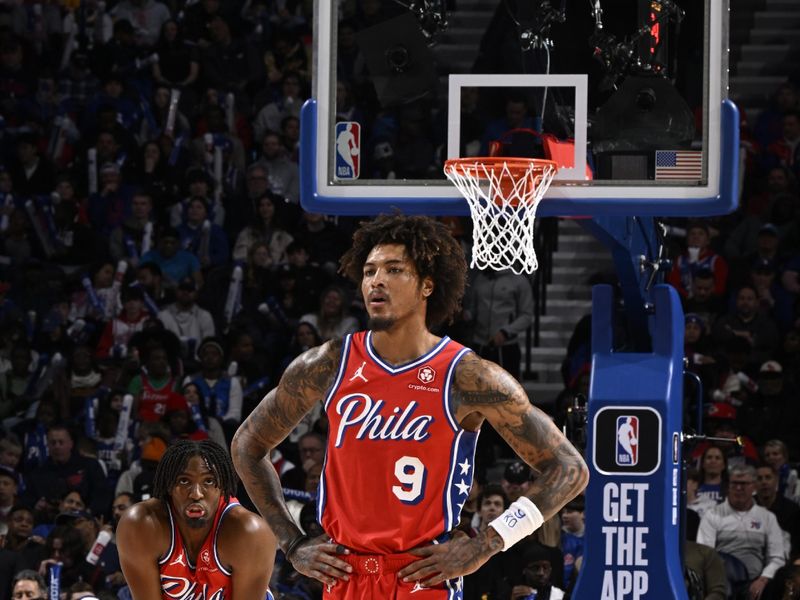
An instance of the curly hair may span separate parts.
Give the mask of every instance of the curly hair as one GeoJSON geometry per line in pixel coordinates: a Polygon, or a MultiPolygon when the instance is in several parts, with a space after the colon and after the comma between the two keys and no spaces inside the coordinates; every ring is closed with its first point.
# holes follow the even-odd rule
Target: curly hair
{"type": "Polygon", "coordinates": [[[226,502],[236,493],[238,480],[230,456],[222,446],[210,440],[193,441],[189,440],[181,440],[167,448],[156,469],[153,485],[153,496],[158,498],[165,502],[169,502],[172,489],[175,485],[179,476],[193,456],[200,456],[214,476],[226,502]]]}
{"type": "Polygon", "coordinates": [[[464,251],[445,225],[428,217],[395,214],[378,216],[375,220],[363,224],[354,234],[352,247],[342,256],[339,271],[360,285],[363,275],[363,266],[369,254],[377,244],[400,244],[404,246],[420,278],[430,277],[434,283],[433,293],[427,298],[426,324],[429,329],[452,320],[460,308],[465,287],[467,268],[464,251]]]}

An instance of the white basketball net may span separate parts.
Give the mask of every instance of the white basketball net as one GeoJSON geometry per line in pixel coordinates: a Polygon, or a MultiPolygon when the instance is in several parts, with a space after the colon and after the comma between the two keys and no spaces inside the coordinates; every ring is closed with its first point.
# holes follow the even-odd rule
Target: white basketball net
{"type": "MultiPolygon", "coordinates": [[[[532,161],[523,169],[510,169],[508,163],[485,164],[480,158],[473,162],[464,160],[445,163],[445,174],[456,186],[468,202],[473,223],[473,245],[471,266],[478,269],[511,270],[517,274],[529,274],[539,268],[534,248],[534,225],[537,206],[550,184],[557,170],[556,166],[548,162],[537,164],[532,161]]],[[[519,165],[518,158],[514,164],[519,165]]]]}

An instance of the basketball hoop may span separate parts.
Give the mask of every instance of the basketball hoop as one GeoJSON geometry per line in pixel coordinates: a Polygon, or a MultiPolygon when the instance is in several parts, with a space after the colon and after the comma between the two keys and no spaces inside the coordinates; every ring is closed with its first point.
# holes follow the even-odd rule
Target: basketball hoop
{"type": "Polygon", "coordinates": [[[451,158],[445,162],[444,171],[468,202],[473,223],[473,235],[472,268],[501,270],[510,269],[516,274],[531,273],[538,268],[534,245],[534,225],[537,206],[548,188],[558,169],[557,163],[549,160],[508,157],[451,158]]]}

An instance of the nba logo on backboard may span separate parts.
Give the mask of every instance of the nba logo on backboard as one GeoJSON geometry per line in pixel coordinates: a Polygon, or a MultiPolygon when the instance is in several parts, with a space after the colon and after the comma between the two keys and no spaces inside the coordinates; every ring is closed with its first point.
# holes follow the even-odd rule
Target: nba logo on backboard
{"type": "Polygon", "coordinates": [[[616,441],[617,445],[616,456],[616,464],[620,466],[632,466],[638,463],[639,420],[636,416],[622,415],[617,417],[616,424],[616,441]]]}
{"type": "Polygon", "coordinates": [[[336,149],[335,175],[337,179],[357,179],[360,174],[360,124],[356,122],[338,122],[335,129],[336,137],[335,141],[336,149]]]}

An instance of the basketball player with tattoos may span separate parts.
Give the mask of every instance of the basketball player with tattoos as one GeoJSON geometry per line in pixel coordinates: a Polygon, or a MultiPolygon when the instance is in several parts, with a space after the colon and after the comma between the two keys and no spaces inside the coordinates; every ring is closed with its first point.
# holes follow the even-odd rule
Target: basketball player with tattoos
{"type": "Polygon", "coordinates": [[[585,488],[589,476],[584,460],[545,414],[533,406],[521,386],[508,373],[453,341],[431,334],[431,329],[455,316],[465,287],[466,265],[462,249],[445,226],[426,217],[382,216],[358,229],[352,247],[342,258],[341,271],[360,284],[369,317],[369,329],[307,351],[290,365],[275,390],[271,390],[238,430],[232,445],[233,462],[250,496],[275,533],[284,552],[297,571],[325,583],[325,599],[390,598],[416,600],[461,598],[461,576],[475,571],[493,555],[506,549],[530,534],[585,488]],[[472,483],[475,445],[480,427],[486,419],[538,475],[528,491],[476,538],[451,534],[472,483]],[[279,478],[267,457],[310,409],[321,400],[330,422],[324,467],[318,490],[317,516],[326,534],[312,539],[302,533],[292,520],[283,500],[279,478]]]}

